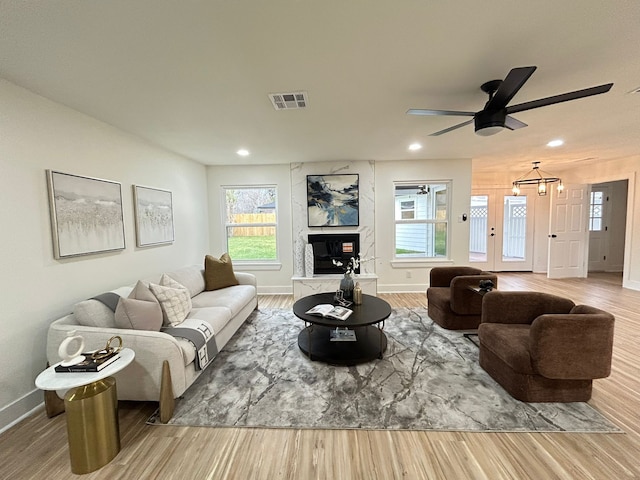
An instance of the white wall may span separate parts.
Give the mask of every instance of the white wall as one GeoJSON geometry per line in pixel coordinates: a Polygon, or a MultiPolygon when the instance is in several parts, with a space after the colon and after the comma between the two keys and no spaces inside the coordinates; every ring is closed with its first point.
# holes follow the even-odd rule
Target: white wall
{"type": "Polygon", "coordinates": [[[47,327],[51,321],[71,311],[74,303],[118,286],[131,283],[140,278],[189,264],[200,264],[208,248],[206,171],[204,166],[152,146],[141,140],[73,110],[45,99],[6,81],[0,80],[0,179],[2,186],[2,201],[0,205],[0,223],[3,227],[0,253],[2,305],[2,334],[0,343],[0,430],[42,402],[42,393],[34,388],[34,379],[46,365],[45,348],[47,327]],[[116,253],[94,255],[54,261],[53,254],[45,169],[122,182],[126,249],[116,253]],[[173,194],[175,233],[175,241],[172,245],[141,249],[136,248],[132,198],[132,183],[170,190],[173,194]]]}
{"type": "Polygon", "coordinates": [[[210,237],[209,250],[211,255],[218,257],[225,252],[226,245],[223,219],[224,201],[222,190],[223,186],[257,185],[255,186],[273,185],[277,186],[277,215],[278,227],[277,234],[279,263],[277,267],[273,266],[243,265],[238,262],[234,263],[234,269],[241,271],[247,271],[256,274],[259,294],[290,294],[292,290],[291,278],[293,267],[291,232],[292,219],[291,210],[291,193],[290,166],[286,165],[216,166],[207,166],[207,176],[209,196],[209,225],[210,237]]]}
{"type": "Polygon", "coordinates": [[[210,250],[216,257],[224,252],[225,241],[222,226],[223,202],[221,187],[239,185],[276,185],[278,189],[278,214],[281,269],[262,270],[252,266],[233,265],[238,269],[248,271],[258,276],[258,288],[260,293],[292,293],[293,257],[299,239],[311,232],[359,232],[361,236],[361,249],[363,257],[376,257],[374,261],[364,263],[361,267],[364,272],[378,274],[378,291],[425,291],[428,280],[428,271],[433,262],[393,266],[394,181],[413,181],[452,180],[450,259],[444,263],[466,264],[468,260],[468,243],[469,229],[468,222],[459,222],[458,217],[469,210],[471,178],[471,159],[454,159],[450,160],[427,160],[375,162],[371,161],[299,163],[289,165],[251,166],[207,166],[209,196],[210,250]],[[360,225],[356,227],[308,228],[306,208],[306,174],[356,173],[360,175],[360,225]],[[411,271],[411,278],[407,278],[407,271],[411,271]]]}
{"type": "Polygon", "coordinates": [[[387,161],[375,163],[375,241],[376,271],[379,277],[378,292],[411,292],[426,291],[430,267],[445,264],[454,264],[467,265],[469,252],[469,221],[462,222],[458,218],[464,213],[469,214],[471,187],[471,159],[445,159],[439,160],[387,161]],[[394,182],[401,181],[431,182],[440,180],[451,180],[449,259],[442,262],[393,261],[395,249],[394,242],[394,182]]]}

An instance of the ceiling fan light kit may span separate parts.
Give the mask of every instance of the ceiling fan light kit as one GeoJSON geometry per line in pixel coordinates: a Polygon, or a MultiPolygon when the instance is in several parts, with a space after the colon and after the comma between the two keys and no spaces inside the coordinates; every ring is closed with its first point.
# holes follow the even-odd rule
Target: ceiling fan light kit
{"type": "Polygon", "coordinates": [[[566,93],[511,106],[506,106],[522,87],[537,68],[536,66],[512,68],[503,80],[491,80],[481,85],[481,90],[489,95],[489,99],[482,110],[475,112],[422,109],[409,109],[406,114],[420,115],[465,116],[474,118],[431,134],[428,136],[438,136],[465,126],[474,121],[475,133],[481,136],[491,136],[505,129],[513,130],[526,127],[526,124],[514,118],[510,114],[554,104],[608,92],[614,84],[612,83],[566,93]]]}
{"type": "Polygon", "coordinates": [[[551,176],[539,168],[540,161],[535,161],[531,163],[533,166],[531,170],[513,182],[512,183],[512,191],[514,196],[518,196],[521,192],[520,186],[536,185],[538,194],[539,196],[543,196],[547,194],[547,184],[558,183],[557,190],[558,192],[562,192],[564,188],[561,178],[551,176]]]}

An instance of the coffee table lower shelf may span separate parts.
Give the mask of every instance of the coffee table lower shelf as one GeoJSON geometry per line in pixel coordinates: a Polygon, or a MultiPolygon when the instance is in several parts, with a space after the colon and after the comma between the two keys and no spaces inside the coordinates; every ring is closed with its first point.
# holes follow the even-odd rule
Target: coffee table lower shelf
{"type": "Polygon", "coordinates": [[[381,359],[387,347],[387,339],[382,329],[374,326],[365,326],[354,328],[356,335],[356,341],[331,341],[330,333],[334,328],[318,325],[310,325],[303,329],[298,336],[298,344],[301,351],[312,360],[324,362],[329,364],[349,366],[367,362],[376,359],[381,359]]]}

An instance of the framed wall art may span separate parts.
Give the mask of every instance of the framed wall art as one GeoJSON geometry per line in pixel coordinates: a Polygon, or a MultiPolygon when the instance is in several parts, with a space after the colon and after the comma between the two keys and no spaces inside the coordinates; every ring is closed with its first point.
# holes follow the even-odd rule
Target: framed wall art
{"type": "Polygon", "coordinates": [[[144,247],[172,243],[174,240],[174,228],[173,217],[172,194],[170,191],[136,185],[133,185],[133,190],[135,217],[136,233],[136,243],[138,247],[144,247]]]}
{"type": "Polygon", "coordinates": [[[117,182],[47,170],[49,196],[54,254],[56,259],[121,250],[125,249],[125,238],[121,188],[121,184],[117,182]]]}
{"type": "Polygon", "coordinates": [[[331,174],[329,175],[307,175],[307,192],[308,226],[313,227],[359,226],[359,174],[331,174]]]}

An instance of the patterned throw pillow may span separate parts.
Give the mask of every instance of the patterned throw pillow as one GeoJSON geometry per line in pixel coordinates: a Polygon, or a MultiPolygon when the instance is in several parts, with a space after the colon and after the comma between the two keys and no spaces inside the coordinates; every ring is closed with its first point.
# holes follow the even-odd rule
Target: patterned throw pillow
{"type": "Polygon", "coordinates": [[[218,259],[210,255],[205,255],[205,290],[210,291],[219,289],[239,284],[239,283],[234,273],[231,259],[227,253],[225,253],[218,259]]]}
{"type": "Polygon", "coordinates": [[[158,300],[160,304],[164,317],[164,326],[175,326],[183,322],[190,312],[192,307],[191,299],[189,291],[180,284],[165,274],[161,276],[160,285],[150,284],[150,289],[158,300]]]}

